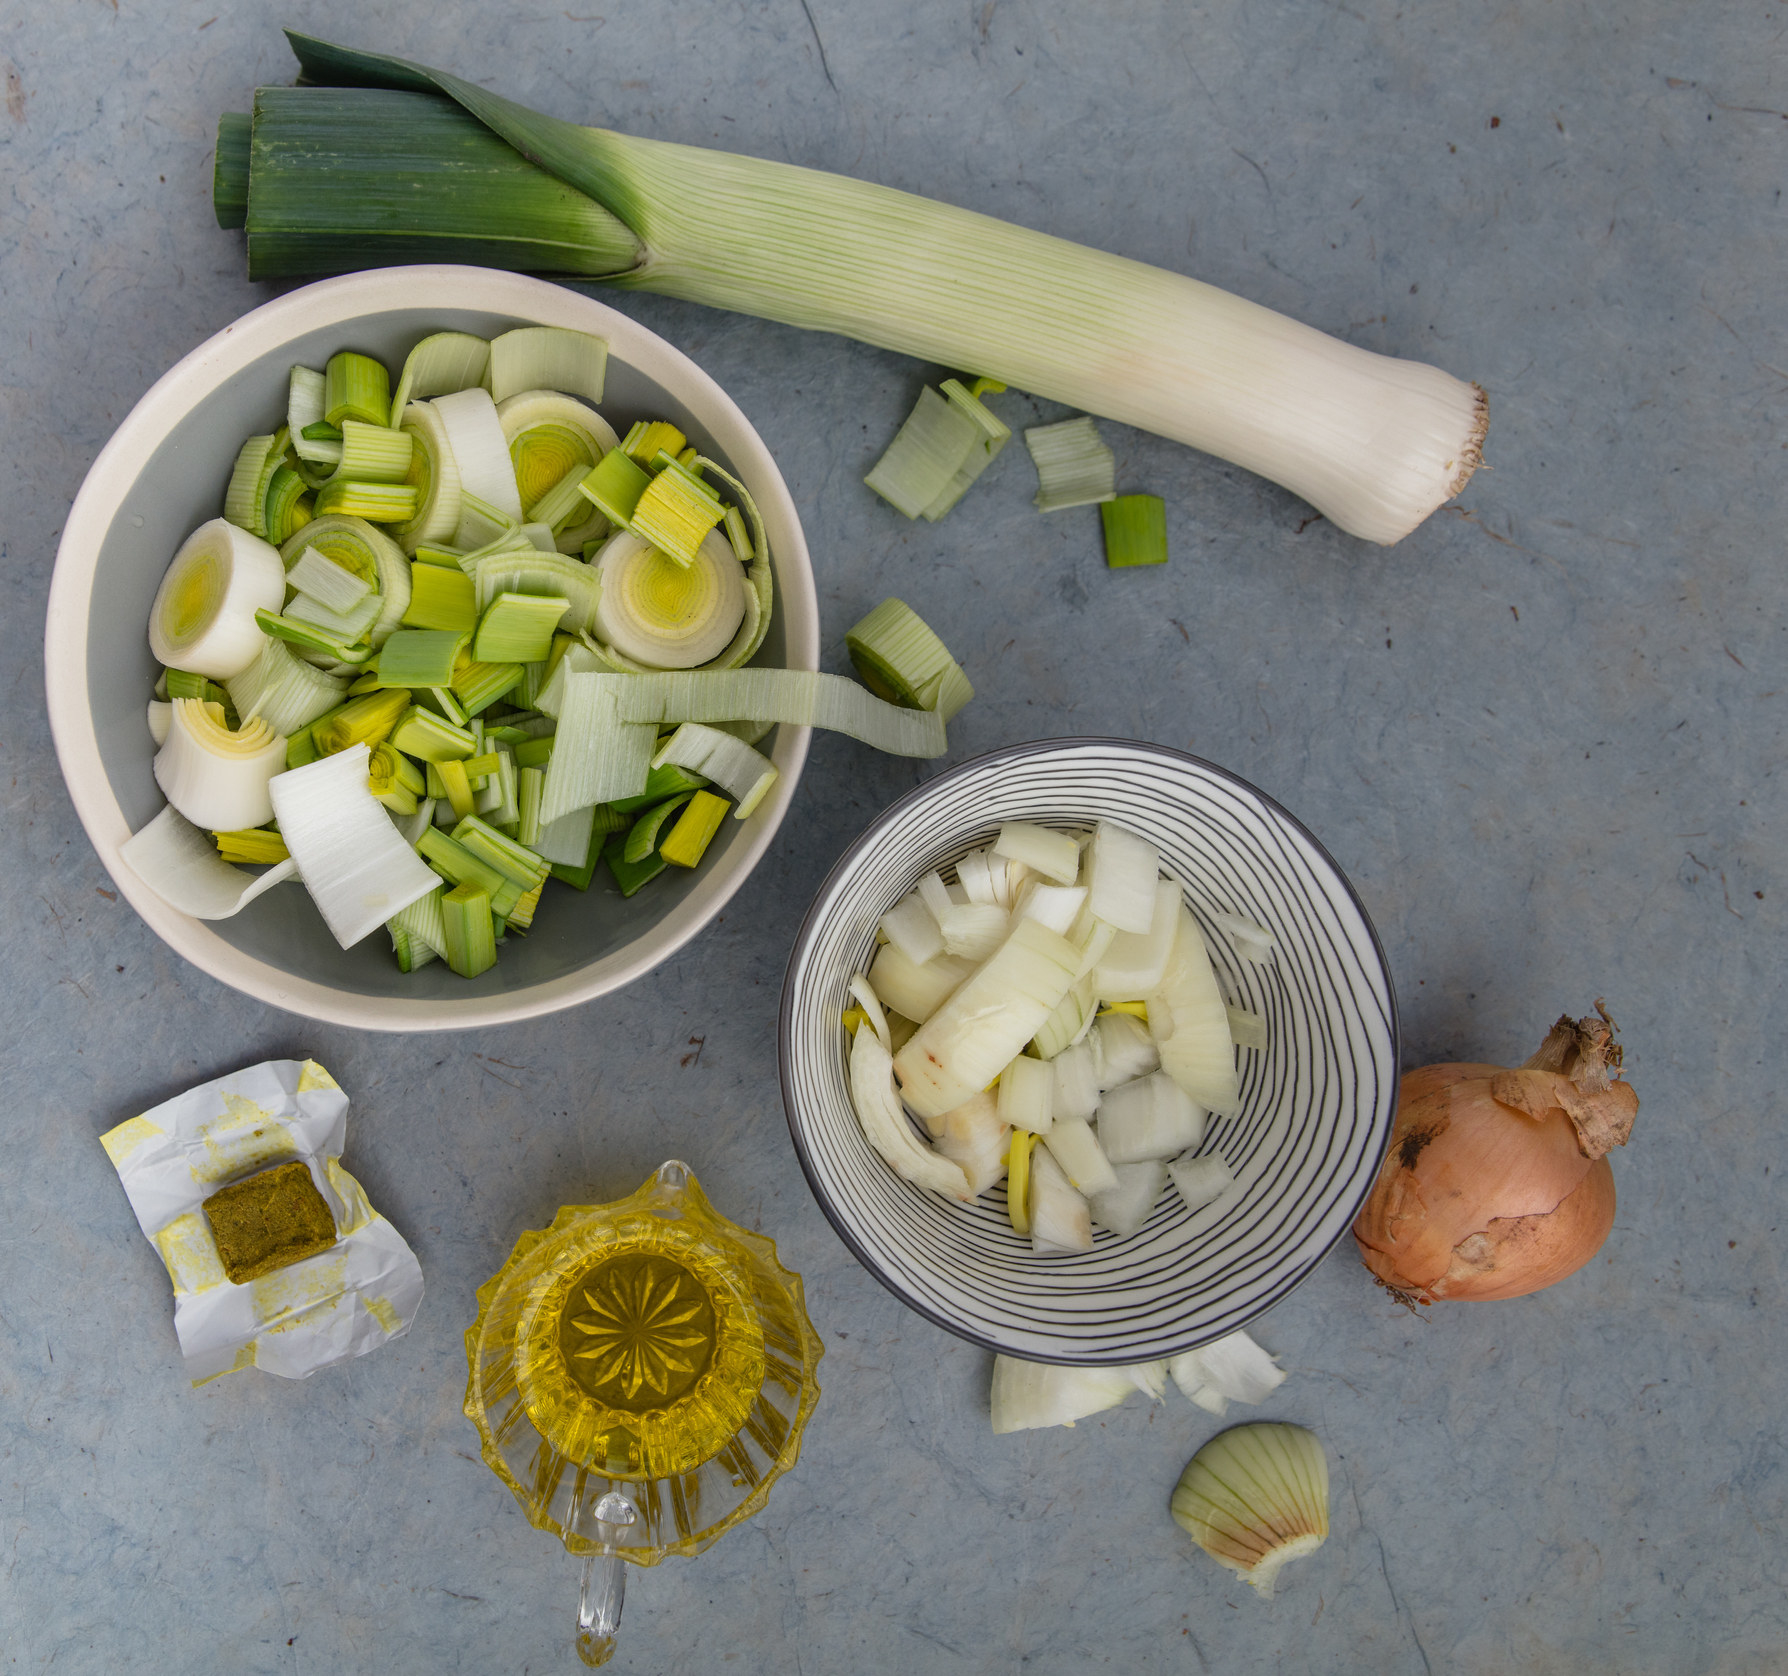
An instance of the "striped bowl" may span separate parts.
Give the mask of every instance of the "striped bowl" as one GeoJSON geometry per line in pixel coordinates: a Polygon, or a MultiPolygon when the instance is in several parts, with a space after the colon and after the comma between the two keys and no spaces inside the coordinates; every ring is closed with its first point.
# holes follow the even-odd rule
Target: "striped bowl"
{"type": "Polygon", "coordinates": [[[1126,1364],[1175,1355],[1238,1329],[1288,1295],[1346,1231],[1368,1193],[1389,1140],[1395,1103],[1398,1038],[1394,992],[1376,935],[1352,887],[1309,830],[1263,793],[1214,765],[1156,744],[1098,738],[1039,741],[994,753],[946,772],[898,801],[856,840],[821,887],[798,936],[785,980],[780,1017],[780,1065],[785,1107],[798,1157],[821,1208],[858,1259],[907,1305],[940,1326],[1003,1354],[1075,1365],[1126,1364]],[[849,1098],[842,1019],[850,976],[868,968],[879,918],[928,871],[992,840],[1004,819],[1083,829],[1105,817],[1154,841],[1204,927],[1230,1001],[1266,1017],[1268,1048],[1240,1054],[1242,1109],[1237,1118],[1212,1120],[1203,1149],[1221,1151],[1238,1183],[1218,1204],[1190,1214],[1170,1185],[1142,1230],[1125,1240],[1098,1229],[1090,1253],[1040,1256],[1009,1226],[1002,1184],[965,1207],[899,1180],[866,1143],[849,1098]],[[1271,965],[1241,962],[1210,917],[1227,910],[1271,930],[1278,945],[1271,965]]]}

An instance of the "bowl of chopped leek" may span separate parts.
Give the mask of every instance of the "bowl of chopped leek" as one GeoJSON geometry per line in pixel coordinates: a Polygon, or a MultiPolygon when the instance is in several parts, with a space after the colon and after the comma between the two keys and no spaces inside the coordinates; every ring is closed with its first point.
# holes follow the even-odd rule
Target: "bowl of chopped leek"
{"type": "Polygon", "coordinates": [[[52,584],[45,646],[50,720],[76,811],[118,887],[170,947],[221,981],[295,1013],[370,1029],[466,1028],[543,1014],[617,989],[670,956],[718,913],[771,843],[807,753],[806,713],[775,684],[818,679],[816,597],[797,511],[766,447],[733,401],[687,357],[616,310],[554,285],[478,267],[380,269],[310,285],[255,310],[192,352],[145,395],[97,459],[68,517],[52,584]]]}
{"type": "Polygon", "coordinates": [[[794,945],[781,1001],[780,1056],[785,1108],[799,1159],[821,1208],[858,1259],[903,1302],[940,1326],[1005,1355],[1079,1365],[1128,1365],[1181,1354],[1237,1330],[1295,1288],[1348,1229],[1376,1177],[1394,1117],[1398,1039],[1395,1001],[1382,949],[1357,894],[1311,832],[1272,799],[1223,769],[1163,746],[1112,739],[1062,739],[1011,747],[944,773],[896,803],[855,841],[821,888],[794,945]]]}

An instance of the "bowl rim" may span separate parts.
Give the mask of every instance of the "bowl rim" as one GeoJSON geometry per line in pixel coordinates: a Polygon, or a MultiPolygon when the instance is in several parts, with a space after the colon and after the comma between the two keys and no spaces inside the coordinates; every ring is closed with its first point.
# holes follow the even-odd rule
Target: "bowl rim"
{"type": "MultiPolygon", "coordinates": [[[[1021,1352],[945,1316],[900,1286],[859,1239],[820,1187],[797,1116],[789,1068],[795,974],[816,930],[820,910],[838,877],[872,840],[921,797],[989,765],[1071,748],[1110,747],[1139,750],[1202,770],[1246,792],[1303,836],[1333,873],[1361,918],[1384,982],[1390,1038],[1390,1097],[1384,1139],[1338,1231],[1228,1331],[1238,1331],[1275,1307],[1300,1286],[1347,1235],[1376,1182],[1389,1148],[1398,1105],[1401,1034],[1397,997],[1387,957],[1375,925],[1350,878],[1307,825],[1272,796],[1239,775],[1201,756],[1150,741],[1107,735],[1072,735],[1030,741],[991,750],[950,768],[906,792],[877,816],[843,851],[815,893],[798,930],[786,967],[778,1016],[778,1070],[785,1115],[796,1155],[812,1196],[833,1229],[862,1266],[906,1307],[952,1334],[998,1355],[1056,1365],[1093,1367],[1127,1365],[1109,1356],[1042,1356],[1021,1352]]],[[[1214,1334],[1182,1348],[1195,1349],[1226,1334],[1214,1334]]]]}
{"type": "Polygon", "coordinates": [[[792,496],[766,444],[733,399],[691,358],[645,326],[592,297],[531,276],[453,263],[368,269],[302,286],[258,306],[207,338],[158,378],[114,431],[87,471],[62,531],[50,583],[44,637],[46,702],[56,757],[80,823],[112,880],[149,927],[177,954],[219,981],[266,1003],[318,1021],[378,1032],[461,1030],[537,1017],[613,992],[672,957],[720,912],[761,860],[787,812],[810,747],[809,727],[780,726],[773,754],[780,778],[719,876],[711,872],[670,914],[622,948],[574,972],[501,995],[432,1001],[359,994],[299,976],[237,949],[208,926],[162,902],[119,858],[118,849],[131,834],[104,767],[88,697],[90,614],[101,546],[130,489],[174,424],[217,386],[300,333],[366,316],[420,308],[471,309],[603,335],[616,358],[655,377],[673,371],[738,469],[777,496],[790,535],[775,552],[777,595],[789,669],[818,669],[819,611],[809,552],[792,496]]]}

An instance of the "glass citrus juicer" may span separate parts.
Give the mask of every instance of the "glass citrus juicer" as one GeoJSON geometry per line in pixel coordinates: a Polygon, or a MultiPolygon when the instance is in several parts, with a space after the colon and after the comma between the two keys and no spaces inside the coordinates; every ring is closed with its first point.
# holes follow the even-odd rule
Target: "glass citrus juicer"
{"type": "Polygon", "coordinates": [[[801,1280],[778,1262],[774,1244],[715,1214],[687,1165],[671,1160],[629,1198],[602,1206],[562,1206],[549,1229],[523,1232],[506,1263],[478,1292],[479,1314],[465,1336],[470,1373],[464,1409],[479,1431],[484,1461],[507,1485],[531,1523],[560,1537],[568,1551],[585,1559],[576,1644],[585,1664],[600,1665],[612,1655],[624,1591],[624,1562],[650,1567],[670,1553],[693,1557],[763,1507],[773,1483],[797,1460],[801,1433],[820,1394],[815,1371],[824,1349],[804,1309],[801,1280]]]}

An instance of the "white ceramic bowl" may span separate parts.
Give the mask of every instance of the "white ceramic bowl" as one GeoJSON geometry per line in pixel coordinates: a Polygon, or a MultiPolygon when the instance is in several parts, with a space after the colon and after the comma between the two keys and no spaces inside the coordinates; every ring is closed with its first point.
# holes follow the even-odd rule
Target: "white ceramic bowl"
{"type": "Polygon", "coordinates": [[[1032,1360],[1111,1366],[1168,1357],[1237,1329],[1287,1295],[1347,1230],[1371,1186],[1390,1136],[1396,1096],[1398,1036],[1394,996],[1380,946],[1356,894],[1312,834],[1268,797],[1217,767],[1164,747],[1122,740],[1069,739],[1022,745],[970,762],[918,787],[870,826],[832,870],[800,931],[786,976],[779,1029],[786,1113],[801,1163],[822,1209],[859,1260],[912,1309],[979,1345],[1032,1360]],[[1216,953],[1217,972],[1232,1002],[1266,1017],[1269,1047],[1240,1054],[1242,1113],[1212,1121],[1204,1148],[1220,1151],[1238,1178],[1230,1197],[1192,1214],[1169,1185],[1142,1231],[1125,1240],[1098,1229],[1091,1253],[1040,1257],[1010,1228],[1002,1185],[965,1207],[902,1182],[867,1145],[849,1099],[841,1018],[851,975],[868,968],[879,918],[926,873],[993,839],[1003,819],[1085,830],[1103,816],[1149,838],[1178,878],[1216,953]],[[1278,940],[1269,966],[1239,961],[1210,917],[1225,910],[1257,921],[1278,940]]]}
{"type": "Polygon", "coordinates": [[[694,874],[662,877],[626,901],[599,880],[586,894],[553,888],[528,938],[509,940],[493,970],[468,983],[437,962],[410,976],[398,971],[382,934],[341,951],[300,886],[282,885],[230,920],[199,922],[166,906],[117,858],[120,845],[162,807],[144,713],[157,672],[145,631],[155,589],[181,539],[220,510],[224,484],[241,441],[282,421],[291,365],[321,366],[333,351],[350,347],[382,357],[396,375],[409,348],[428,332],[454,328],[487,337],[523,323],[563,326],[604,336],[610,349],[603,413],[622,432],[635,417],[667,417],[747,484],[761,511],[772,551],[776,599],[772,625],[757,664],[817,668],[818,612],[807,551],[791,495],[761,439],[729,397],[686,356],[626,316],[575,292],[531,278],[474,267],[424,266],[375,270],[308,285],[249,313],[186,356],[142,398],[95,461],[68,517],[52,580],[46,634],[47,704],[61,766],[82,824],[121,892],[171,948],[216,978],[274,1005],[317,1019],[383,1031],[465,1028],[536,1016],[601,995],[636,979],[685,944],[725,905],[766,849],[788,807],[808,748],[808,729],[781,726],[772,753],[782,777],[751,820],[728,824],[694,874]]]}

